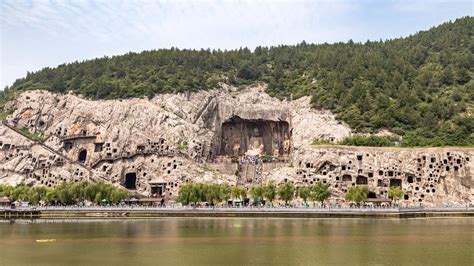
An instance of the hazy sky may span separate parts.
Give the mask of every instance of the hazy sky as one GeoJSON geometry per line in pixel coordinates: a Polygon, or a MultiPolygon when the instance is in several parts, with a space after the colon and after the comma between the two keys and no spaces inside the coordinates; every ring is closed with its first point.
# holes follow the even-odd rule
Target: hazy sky
{"type": "Polygon", "coordinates": [[[0,0],[0,43],[1,47],[0,60],[0,88],[11,85],[15,79],[25,76],[27,71],[35,71],[47,66],[53,67],[62,63],[111,55],[123,54],[132,51],[137,52],[151,49],[175,47],[184,48],[216,48],[227,49],[245,47],[253,48],[258,45],[296,44],[303,40],[314,43],[345,41],[351,39],[358,41],[385,39],[405,36],[466,15],[474,15],[474,0],[430,1],[407,0],[389,1],[378,0],[366,1],[220,1],[83,0],[40,0],[36,1],[8,0],[0,0]]]}

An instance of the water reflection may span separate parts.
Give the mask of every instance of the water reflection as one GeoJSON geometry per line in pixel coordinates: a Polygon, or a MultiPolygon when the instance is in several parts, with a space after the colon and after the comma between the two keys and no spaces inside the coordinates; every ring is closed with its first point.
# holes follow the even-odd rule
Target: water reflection
{"type": "Polygon", "coordinates": [[[254,264],[412,264],[439,264],[472,265],[473,259],[474,219],[467,218],[394,220],[350,219],[328,219],[208,218],[162,218],[164,219],[108,220],[52,220],[16,221],[12,223],[0,223],[0,256],[2,264],[54,264],[58,265],[75,264],[97,265],[106,264],[254,264]],[[39,244],[34,241],[42,238],[57,239],[55,243],[39,244]]]}

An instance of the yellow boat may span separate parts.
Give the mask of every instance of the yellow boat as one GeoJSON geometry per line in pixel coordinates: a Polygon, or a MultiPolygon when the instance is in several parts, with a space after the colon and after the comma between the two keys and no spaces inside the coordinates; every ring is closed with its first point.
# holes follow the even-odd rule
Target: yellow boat
{"type": "Polygon", "coordinates": [[[57,240],[55,239],[39,239],[35,241],[39,243],[41,243],[54,242],[57,240]]]}

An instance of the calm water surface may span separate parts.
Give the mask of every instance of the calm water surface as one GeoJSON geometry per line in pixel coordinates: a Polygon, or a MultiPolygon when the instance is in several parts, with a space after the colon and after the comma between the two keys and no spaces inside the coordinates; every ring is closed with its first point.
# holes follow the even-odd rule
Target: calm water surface
{"type": "Polygon", "coordinates": [[[238,264],[303,265],[365,265],[369,264],[400,265],[474,265],[474,218],[464,218],[388,220],[352,219],[256,219],[236,218],[232,219],[220,218],[167,218],[163,219],[129,220],[45,220],[26,223],[22,221],[0,223],[0,265],[141,265],[145,264],[162,265],[188,265],[203,264],[234,265],[238,264]],[[35,239],[57,239],[50,243],[37,243],[35,239]]]}

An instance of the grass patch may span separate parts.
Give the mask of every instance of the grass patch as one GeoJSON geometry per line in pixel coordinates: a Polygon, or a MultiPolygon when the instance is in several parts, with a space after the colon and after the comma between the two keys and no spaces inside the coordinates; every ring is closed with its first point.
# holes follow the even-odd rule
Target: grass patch
{"type": "Polygon", "coordinates": [[[13,114],[15,110],[16,109],[10,109],[12,110],[3,111],[5,112],[0,112],[0,121],[3,121],[7,119],[5,118],[9,117],[7,116],[13,114]]]}
{"type": "Polygon", "coordinates": [[[182,151],[184,150],[187,150],[188,149],[188,145],[186,144],[179,144],[178,143],[177,148],[182,151]]]}
{"type": "Polygon", "coordinates": [[[337,143],[340,145],[355,146],[360,146],[381,147],[397,147],[401,146],[400,138],[396,137],[384,136],[359,136],[355,135],[357,136],[353,136],[345,138],[341,141],[337,143]]]}
{"type": "Polygon", "coordinates": [[[325,140],[317,139],[312,142],[312,145],[336,145],[355,146],[378,147],[401,147],[400,139],[398,137],[380,136],[363,136],[357,135],[353,136],[347,137],[340,141],[334,142],[329,140],[325,140]]]}
{"type": "Polygon", "coordinates": [[[16,128],[17,130],[29,138],[35,141],[44,141],[44,139],[45,139],[43,135],[35,133],[31,133],[28,129],[24,128],[16,128]]]}
{"type": "Polygon", "coordinates": [[[436,141],[436,138],[430,139],[419,136],[413,134],[409,134],[401,138],[393,136],[362,136],[358,135],[344,138],[343,140],[336,142],[332,142],[328,140],[321,140],[317,139],[312,142],[312,145],[338,145],[351,146],[374,147],[398,147],[402,148],[439,147],[461,147],[468,148],[473,147],[472,142],[468,142],[464,145],[447,145],[440,141],[436,141]]]}
{"type": "Polygon", "coordinates": [[[6,119],[9,114],[5,112],[0,112],[0,121],[2,121],[6,120],[6,119]]]}
{"type": "Polygon", "coordinates": [[[329,140],[316,139],[310,144],[313,145],[333,145],[338,144],[329,140]]]}

